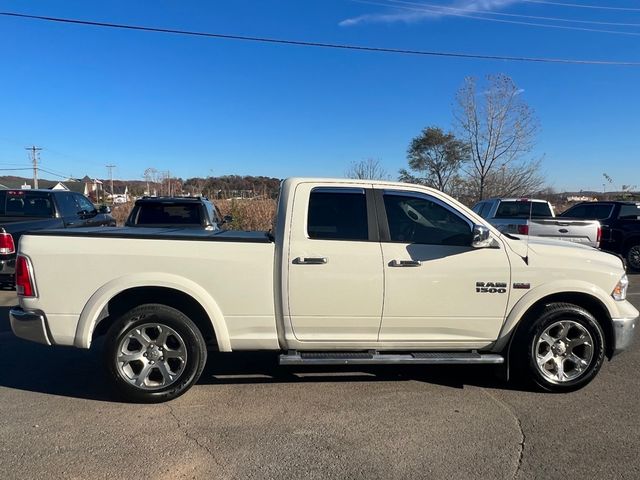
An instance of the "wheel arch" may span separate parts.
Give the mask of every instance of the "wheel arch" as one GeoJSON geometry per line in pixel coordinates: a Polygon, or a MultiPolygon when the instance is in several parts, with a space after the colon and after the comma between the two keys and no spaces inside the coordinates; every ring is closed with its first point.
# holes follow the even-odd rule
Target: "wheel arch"
{"type": "Polygon", "coordinates": [[[569,303],[583,308],[593,315],[603,330],[605,338],[605,355],[610,359],[613,354],[613,341],[614,335],[612,317],[610,310],[602,299],[590,292],[568,291],[551,293],[527,303],[526,308],[520,308],[515,315],[516,305],[507,319],[500,338],[497,343],[499,350],[506,353],[508,359],[511,344],[518,331],[534,321],[545,306],[554,303],[569,303]]]}
{"type": "Polygon", "coordinates": [[[90,348],[93,339],[105,332],[117,316],[138,305],[149,303],[156,303],[169,306],[181,311],[195,322],[208,343],[212,343],[221,351],[231,351],[230,341],[224,318],[220,309],[216,302],[204,289],[194,282],[183,277],[163,274],[142,274],[112,280],[98,289],[83,308],[76,331],[74,345],[81,348],[90,348]]]}

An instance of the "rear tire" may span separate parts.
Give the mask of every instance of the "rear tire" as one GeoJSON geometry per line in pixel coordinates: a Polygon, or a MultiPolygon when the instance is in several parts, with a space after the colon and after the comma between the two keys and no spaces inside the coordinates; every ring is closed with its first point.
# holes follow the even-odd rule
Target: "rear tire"
{"type": "Polygon", "coordinates": [[[511,359],[517,375],[522,379],[526,379],[539,389],[551,392],[567,392],[577,390],[585,386],[596,376],[605,358],[605,342],[602,328],[592,314],[583,308],[576,305],[565,303],[553,303],[544,307],[535,320],[526,324],[517,332],[512,349],[511,359]]]}
{"type": "Polygon", "coordinates": [[[122,399],[127,401],[145,403],[158,403],[174,399],[186,392],[199,378],[205,366],[207,354],[205,342],[199,329],[185,314],[173,308],[159,304],[146,304],[134,308],[117,319],[107,332],[104,350],[104,357],[108,378],[122,399]]]}
{"type": "Polygon", "coordinates": [[[640,244],[630,246],[626,253],[625,257],[626,263],[630,271],[640,272],[640,244]]]}

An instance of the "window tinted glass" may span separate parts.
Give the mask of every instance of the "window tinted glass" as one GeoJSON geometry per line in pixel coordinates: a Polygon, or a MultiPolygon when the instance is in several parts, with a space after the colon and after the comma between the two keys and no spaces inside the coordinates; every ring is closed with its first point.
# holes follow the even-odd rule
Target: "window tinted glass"
{"type": "Polygon", "coordinates": [[[448,209],[426,197],[419,197],[387,194],[383,197],[389,225],[391,241],[410,243],[416,243],[440,245],[450,245],[467,246],[471,244],[472,237],[471,228],[466,221],[448,209]]]}
{"type": "Polygon", "coordinates": [[[51,200],[51,194],[44,192],[31,192],[27,190],[21,190],[19,191],[7,191],[4,198],[5,215],[10,216],[48,217],[53,216],[53,206],[51,200]]]}
{"type": "Polygon", "coordinates": [[[622,205],[620,210],[619,217],[620,219],[635,220],[640,220],[640,205],[622,205]]]}
{"type": "Polygon", "coordinates": [[[531,217],[549,217],[553,215],[549,206],[546,202],[511,201],[501,201],[498,207],[495,217],[498,218],[528,218],[531,212],[531,217]]]}
{"type": "Polygon", "coordinates": [[[360,240],[363,241],[368,240],[368,230],[366,202],[364,191],[352,191],[335,189],[330,191],[316,190],[311,193],[309,203],[307,232],[311,239],[360,240]]]}
{"type": "Polygon", "coordinates": [[[144,224],[149,225],[166,225],[201,224],[199,205],[195,203],[185,203],[181,204],[175,203],[160,203],[156,204],[148,203],[139,205],[139,212],[137,217],[136,224],[140,225],[144,224]]]}
{"type": "Polygon", "coordinates": [[[73,194],[67,193],[63,193],[56,196],[56,201],[63,217],[67,217],[76,216],[79,210],[80,210],[76,202],[73,194]]]}
{"type": "Polygon", "coordinates": [[[582,219],[605,219],[610,217],[613,206],[609,204],[585,204],[575,206],[564,212],[561,216],[564,217],[582,219]]]}
{"type": "Polygon", "coordinates": [[[76,197],[76,201],[80,210],[83,210],[87,212],[92,212],[95,210],[95,206],[92,203],[92,202],[82,195],[76,194],[75,197],[76,197]]]}
{"type": "Polygon", "coordinates": [[[491,209],[492,205],[492,203],[490,202],[484,202],[479,214],[483,218],[487,218],[491,209]]]}

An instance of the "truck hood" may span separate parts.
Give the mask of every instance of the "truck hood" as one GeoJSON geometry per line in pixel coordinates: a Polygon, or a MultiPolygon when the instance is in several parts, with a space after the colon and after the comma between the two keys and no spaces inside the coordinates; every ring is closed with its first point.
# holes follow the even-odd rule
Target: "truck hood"
{"type": "Polygon", "coordinates": [[[592,247],[567,241],[550,239],[539,237],[529,237],[527,253],[527,236],[517,236],[518,240],[510,239],[503,235],[502,238],[506,240],[513,251],[524,258],[528,253],[530,258],[537,257],[545,263],[554,262],[558,261],[562,264],[573,261],[579,262],[583,268],[589,264],[591,264],[593,268],[603,270],[620,270],[621,275],[624,271],[624,266],[620,257],[597,249],[592,247]]]}

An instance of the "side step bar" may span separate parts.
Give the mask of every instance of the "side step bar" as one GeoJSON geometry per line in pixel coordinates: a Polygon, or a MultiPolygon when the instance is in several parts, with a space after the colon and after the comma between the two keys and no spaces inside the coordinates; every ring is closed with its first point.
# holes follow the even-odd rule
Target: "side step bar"
{"type": "Polygon", "coordinates": [[[504,364],[504,357],[497,354],[482,354],[475,351],[471,352],[425,352],[403,353],[387,353],[375,351],[359,352],[300,352],[293,350],[279,356],[279,365],[352,365],[375,364],[438,364],[442,365],[475,364],[504,364]]]}

